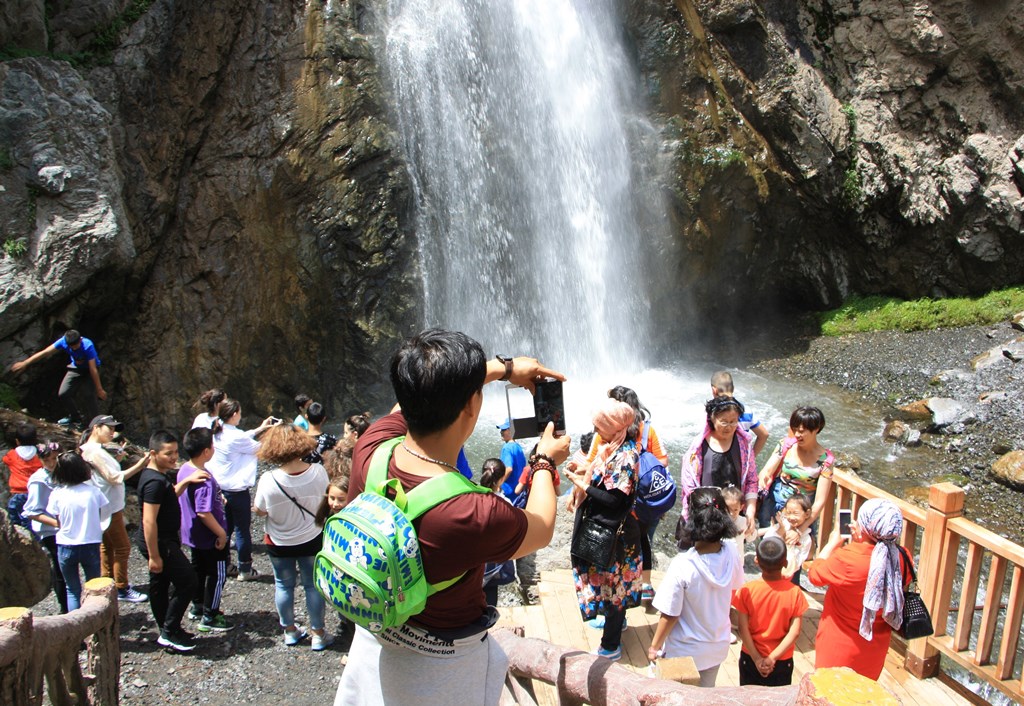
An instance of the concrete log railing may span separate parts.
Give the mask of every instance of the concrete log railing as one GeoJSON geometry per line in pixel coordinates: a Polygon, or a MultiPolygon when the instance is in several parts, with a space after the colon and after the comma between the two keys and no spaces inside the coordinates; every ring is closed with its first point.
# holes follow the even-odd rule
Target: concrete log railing
{"type": "MultiPolygon", "coordinates": [[[[837,702],[841,696],[855,693],[864,698],[856,702],[898,706],[898,699],[877,683],[846,668],[820,670],[804,675],[799,684],[786,687],[762,687],[758,686],[702,688],[640,675],[608,660],[574,648],[561,647],[539,639],[521,637],[515,629],[501,628],[491,632],[509,658],[509,673],[515,677],[542,681],[555,686],[561,706],[579,706],[586,704],[609,706],[748,706],[790,704],[794,706],[820,706],[837,702]]],[[[534,702],[520,690],[515,696],[518,704],[534,702]]]]}
{"type": "MultiPolygon", "coordinates": [[[[995,688],[1016,701],[1024,701],[1024,687],[1020,678],[1014,676],[1020,663],[1021,628],[1024,615],[1024,548],[963,517],[965,498],[964,490],[951,483],[930,485],[927,509],[922,509],[877,488],[851,474],[836,470],[828,499],[822,513],[819,546],[826,541],[834,523],[834,511],[852,507],[855,513],[867,498],[889,498],[901,509],[905,522],[901,543],[917,561],[919,589],[932,617],[936,635],[907,642],[905,665],[908,671],[919,678],[935,676],[940,672],[940,655],[970,672],[976,679],[995,688]],[[984,599],[979,606],[976,601],[983,591],[984,599]]],[[[903,641],[894,636],[894,643],[903,641]]]]}
{"type": "Polygon", "coordinates": [[[29,609],[14,607],[0,609],[0,704],[37,706],[43,702],[44,680],[49,701],[56,706],[79,704],[94,704],[98,706],[116,706],[119,702],[120,657],[119,634],[119,616],[116,588],[111,578],[99,578],[86,582],[83,588],[81,608],[66,615],[35,617],[29,609]],[[80,645],[85,641],[87,649],[84,670],[79,660],[80,645]]]}

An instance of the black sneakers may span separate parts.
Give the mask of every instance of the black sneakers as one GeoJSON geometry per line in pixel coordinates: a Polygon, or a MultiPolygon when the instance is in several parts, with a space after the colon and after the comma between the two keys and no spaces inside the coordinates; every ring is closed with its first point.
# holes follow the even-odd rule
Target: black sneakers
{"type": "Polygon", "coordinates": [[[157,641],[159,645],[166,647],[176,652],[186,653],[195,649],[196,645],[194,637],[183,630],[180,629],[172,633],[161,632],[157,641]]]}

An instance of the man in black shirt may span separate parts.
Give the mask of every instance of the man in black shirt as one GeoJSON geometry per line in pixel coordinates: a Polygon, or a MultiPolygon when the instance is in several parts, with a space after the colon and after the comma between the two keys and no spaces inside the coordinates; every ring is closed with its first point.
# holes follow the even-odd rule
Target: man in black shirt
{"type": "Polygon", "coordinates": [[[149,442],[151,453],[149,464],[139,475],[138,493],[142,510],[142,527],[140,551],[148,560],[150,575],[149,599],[153,615],[160,629],[158,644],[179,652],[188,652],[194,649],[195,643],[193,636],[181,629],[181,621],[196,588],[197,578],[190,562],[181,549],[180,532],[181,519],[178,498],[190,484],[203,482],[210,476],[206,471],[198,470],[179,483],[174,482],[178,456],[178,439],[168,431],[160,430],[152,435],[149,442]]]}

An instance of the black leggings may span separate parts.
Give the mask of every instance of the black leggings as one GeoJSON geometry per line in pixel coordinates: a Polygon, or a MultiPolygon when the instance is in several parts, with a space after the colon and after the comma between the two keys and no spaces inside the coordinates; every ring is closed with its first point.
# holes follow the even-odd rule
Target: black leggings
{"type": "Polygon", "coordinates": [[[612,606],[605,618],[605,624],[602,635],[601,642],[601,647],[606,650],[612,651],[620,647],[621,641],[621,637],[626,616],[625,610],[620,610],[612,606]]]}

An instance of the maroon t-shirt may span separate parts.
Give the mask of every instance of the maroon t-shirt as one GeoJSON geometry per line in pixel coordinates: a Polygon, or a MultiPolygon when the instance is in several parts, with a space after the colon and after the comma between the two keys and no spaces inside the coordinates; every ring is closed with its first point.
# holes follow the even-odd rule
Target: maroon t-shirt
{"type": "MultiPolygon", "coordinates": [[[[430,583],[437,583],[465,573],[462,579],[450,587],[428,598],[425,610],[409,621],[428,629],[455,630],[477,621],[486,609],[482,584],[484,563],[505,561],[513,556],[525,537],[527,529],[526,514],[492,493],[473,493],[457,496],[430,509],[413,523],[418,533],[426,577],[430,583]]],[[[368,467],[374,451],[383,441],[406,434],[407,428],[403,415],[399,412],[384,417],[373,424],[361,435],[354,449],[348,497],[354,497],[363,491],[368,467]]],[[[388,476],[399,480],[407,492],[429,478],[401,471],[392,455],[388,476]]]]}

